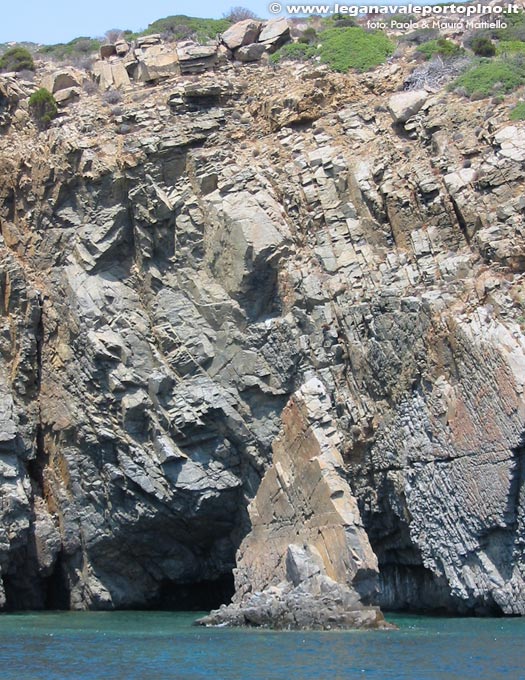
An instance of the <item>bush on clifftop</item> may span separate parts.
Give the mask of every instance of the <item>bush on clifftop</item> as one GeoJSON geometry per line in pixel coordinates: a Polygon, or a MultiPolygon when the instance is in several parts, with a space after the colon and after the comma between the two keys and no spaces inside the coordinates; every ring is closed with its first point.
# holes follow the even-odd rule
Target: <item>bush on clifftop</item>
{"type": "Polygon", "coordinates": [[[318,53],[315,47],[306,43],[300,42],[298,43],[289,43],[283,46],[276,52],[270,56],[269,61],[272,63],[277,63],[283,60],[301,61],[305,61],[313,57],[318,53]]]}
{"type": "Polygon", "coordinates": [[[519,102],[512,110],[510,113],[509,119],[512,121],[525,121],[525,102],[519,102]]]}
{"type": "Polygon", "coordinates": [[[213,39],[219,34],[224,32],[231,26],[231,22],[226,19],[209,19],[190,17],[183,15],[174,15],[158,20],[149,25],[147,29],[138,35],[146,35],[159,33],[167,40],[180,40],[193,38],[200,42],[206,42],[213,39]]]}
{"type": "Polygon", "coordinates": [[[270,62],[275,63],[286,59],[298,61],[303,61],[318,56],[321,62],[331,67],[334,71],[345,72],[354,69],[361,71],[369,70],[384,62],[394,52],[395,46],[383,32],[369,32],[357,27],[335,28],[327,29],[315,35],[313,42],[318,44],[308,44],[309,41],[286,44],[270,57],[270,62]]]}
{"type": "Polygon", "coordinates": [[[426,59],[430,59],[435,56],[448,57],[456,57],[463,53],[463,49],[455,43],[444,38],[440,38],[438,39],[429,41],[421,45],[417,48],[417,52],[423,55],[426,59]]]}
{"type": "Polygon", "coordinates": [[[388,57],[393,54],[395,46],[383,32],[368,32],[358,27],[349,28],[339,28],[327,29],[320,34],[320,43],[319,54],[322,62],[329,65],[334,71],[345,72],[351,69],[362,71],[367,71],[385,62],[388,57]]]}
{"type": "Polygon", "coordinates": [[[472,40],[471,44],[471,48],[475,55],[483,57],[493,57],[496,53],[496,47],[488,37],[482,36],[477,36],[472,40]]]}
{"type": "Polygon", "coordinates": [[[525,82],[525,71],[522,58],[517,57],[512,59],[497,59],[489,61],[483,61],[460,76],[454,83],[454,87],[464,89],[468,96],[478,98],[490,96],[495,94],[512,92],[525,82]]]}
{"type": "Polygon", "coordinates": [[[97,52],[102,44],[100,40],[82,36],[74,39],[67,43],[61,43],[50,45],[46,45],[40,48],[39,52],[50,58],[60,61],[67,61],[76,62],[87,58],[92,54],[97,52]]]}
{"type": "Polygon", "coordinates": [[[26,70],[34,71],[35,67],[31,53],[26,49],[22,47],[14,47],[5,52],[0,59],[0,70],[9,72],[14,71],[18,72],[26,70]]]}
{"type": "Polygon", "coordinates": [[[498,55],[513,54],[520,53],[525,54],[525,42],[519,41],[501,41],[498,45],[497,50],[498,55]]]}
{"type": "Polygon", "coordinates": [[[223,14],[223,18],[232,23],[234,23],[245,20],[250,19],[257,19],[257,15],[251,10],[245,7],[241,6],[234,6],[236,7],[231,7],[227,13],[223,14]]]}

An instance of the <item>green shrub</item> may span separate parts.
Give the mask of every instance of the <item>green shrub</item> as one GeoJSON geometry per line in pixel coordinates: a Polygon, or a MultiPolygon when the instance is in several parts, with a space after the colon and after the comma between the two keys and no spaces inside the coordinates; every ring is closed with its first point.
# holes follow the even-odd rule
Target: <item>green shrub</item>
{"type": "Polygon", "coordinates": [[[27,70],[34,71],[35,67],[31,53],[26,49],[22,47],[13,47],[5,52],[0,59],[0,70],[5,71],[15,71],[17,72],[27,70]]]}
{"type": "Polygon", "coordinates": [[[98,40],[83,36],[74,39],[67,43],[61,43],[44,46],[40,48],[39,52],[53,59],[61,61],[74,61],[79,58],[84,58],[98,51],[102,43],[98,40]]]}
{"type": "Polygon", "coordinates": [[[455,81],[454,86],[464,89],[467,94],[471,97],[475,94],[475,98],[486,97],[498,92],[508,93],[514,90],[525,82],[525,71],[520,60],[516,59],[512,60],[497,59],[489,62],[482,62],[472,68],[463,74],[455,81]]]}
{"type": "Polygon", "coordinates": [[[512,54],[521,53],[525,53],[525,43],[517,40],[511,40],[507,41],[500,41],[497,47],[497,51],[498,55],[512,54]]]}
{"type": "Polygon", "coordinates": [[[46,88],[41,88],[32,94],[29,100],[29,109],[34,118],[37,125],[40,129],[44,129],[48,127],[51,122],[58,114],[57,104],[52,94],[46,88]]]}
{"type": "Polygon", "coordinates": [[[493,57],[496,53],[496,48],[492,41],[488,37],[484,36],[476,36],[471,42],[471,48],[475,55],[483,57],[493,57]]]}
{"type": "Polygon", "coordinates": [[[506,28],[494,29],[491,32],[492,37],[502,41],[520,41],[525,42],[525,12],[521,12],[518,14],[511,14],[505,15],[505,20],[506,28]]]}
{"type": "Polygon", "coordinates": [[[375,67],[382,63],[393,53],[395,46],[383,32],[369,32],[357,27],[349,28],[334,28],[323,31],[320,36],[321,44],[319,50],[321,61],[328,64],[334,71],[345,72],[352,68],[361,71],[365,71],[375,67]]]}
{"type": "Polygon", "coordinates": [[[277,63],[284,60],[304,61],[311,58],[317,54],[317,50],[316,47],[305,43],[300,42],[298,43],[288,43],[282,46],[280,49],[270,56],[269,61],[272,63],[277,63]]]}
{"type": "Polygon", "coordinates": [[[315,29],[310,27],[304,31],[299,39],[299,43],[310,44],[315,44],[318,40],[318,35],[315,29]]]}
{"type": "Polygon", "coordinates": [[[138,35],[145,35],[159,33],[168,39],[177,40],[185,39],[192,37],[201,42],[205,42],[216,37],[219,34],[224,32],[231,26],[231,22],[226,19],[206,19],[193,17],[189,17],[184,15],[174,15],[156,21],[149,25],[146,30],[138,35]]]}
{"type": "Polygon", "coordinates": [[[510,113],[509,119],[512,121],[525,121],[525,102],[519,102],[512,110],[510,113]]]}
{"type": "Polygon", "coordinates": [[[439,36],[439,32],[437,29],[429,28],[419,28],[401,37],[399,41],[411,44],[421,45],[430,41],[435,40],[439,36]]]}
{"type": "Polygon", "coordinates": [[[357,20],[349,16],[339,15],[335,15],[333,18],[333,27],[341,28],[350,27],[354,27],[358,26],[357,20]]]}
{"type": "Polygon", "coordinates": [[[492,31],[485,29],[479,29],[472,32],[465,34],[463,38],[463,46],[467,48],[471,49],[474,42],[481,38],[491,40],[492,37],[494,37],[492,31]]]}
{"type": "Polygon", "coordinates": [[[449,57],[459,56],[465,51],[455,43],[444,38],[440,38],[438,39],[429,41],[418,47],[417,52],[425,56],[426,60],[433,58],[434,56],[449,57]]]}
{"type": "Polygon", "coordinates": [[[398,23],[404,24],[409,23],[413,21],[417,21],[419,18],[412,14],[395,14],[385,17],[385,22],[386,20],[391,27],[394,22],[400,24],[398,23]]]}

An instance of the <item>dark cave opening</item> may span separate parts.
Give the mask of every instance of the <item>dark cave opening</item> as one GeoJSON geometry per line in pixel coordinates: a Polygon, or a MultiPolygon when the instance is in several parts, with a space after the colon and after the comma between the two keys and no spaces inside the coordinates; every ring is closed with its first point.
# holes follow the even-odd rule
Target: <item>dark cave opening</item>
{"type": "Polygon", "coordinates": [[[22,606],[24,599],[21,595],[20,590],[16,584],[16,580],[11,574],[3,574],[2,580],[5,596],[5,603],[4,610],[8,612],[13,612],[27,608],[22,606]]]}
{"type": "Polygon", "coordinates": [[[372,602],[386,612],[404,612],[436,616],[463,616],[498,617],[504,615],[501,609],[489,593],[483,597],[479,596],[475,599],[463,599],[454,594],[446,577],[435,573],[423,564],[423,560],[416,546],[404,546],[397,549],[384,549],[380,542],[371,545],[378,556],[379,575],[377,592],[372,602]]]}
{"type": "Polygon", "coordinates": [[[68,610],[70,603],[70,590],[63,565],[62,555],[59,554],[52,572],[43,582],[43,587],[44,607],[48,610],[68,610]]]}
{"type": "Polygon", "coordinates": [[[371,546],[378,559],[379,575],[376,592],[372,599],[372,604],[379,606],[383,611],[434,614],[468,614],[468,609],[462,601],[452,595],[447,580],[434,574],[431,569],[424,566],[421,552],[412,540],[408,523],[388,503],[391,494],[387,484],[382,489],[383,505],[380,512],[367,512],[363,504],[361,511],[371,546]]]}
{"type": "Polygon", "coordinates": [[[268,262],[253,271],[243,288],[243,306],[247,314],[248,318],[251,322],[260,321],[262,317],[278,316],[282,310],[281,300],[278,291],[278,270],[273,264],[268,262]]]}
{"type": "Polygon", "coordinates": [[[189,583],[182,583],[166,580],[161,583],[158,594],[148,605],[147,609],[171,611],[210,611],[230,602],[234,592],[234,581],[233,574],[229,573],[212,580],[206,580],[189,583]]]}
{"type": "Polygon", "coordinates": [[[447,583],[436,578],[432,572],[421,564],[404,564],[402,558],[397,563],[392,561],[386,562],[379,561],[379,585],[376,603],[385,611],[443,615],[448,614],[467,614],[467,609],[461,611],[461,603],[451,597],[447,583]]]}
{"type": "Polygon", "coordinates": [[[68,584],[63,567],[61,555],[58,557],[49,576],[41,576],[38,572],[32,549],[30,546],[27,553],[20,555],[16,567],[10,572],[3,574],[2,580],[6,600],[4,610],[8,612],[35,610],[68,610],[70,603],[70,594],[68,584]]]}

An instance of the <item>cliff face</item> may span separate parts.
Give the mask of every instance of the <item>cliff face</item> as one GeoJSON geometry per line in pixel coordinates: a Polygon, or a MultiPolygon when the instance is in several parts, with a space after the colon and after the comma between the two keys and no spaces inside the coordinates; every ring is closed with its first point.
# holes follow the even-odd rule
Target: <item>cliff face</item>
{"type": "Polygon", "coordinates": [[[0,147],[1,306],[0,360],[0,605],[6,608],[70,607],[217,606],[232,594],[231,573],[237,565],[235,601],[240,608],[253,590],[296,587],[309,579],[320,592],[328,583],[356,606],[525,614],[523,455],[525,410],[523,163],[525,159],[525,128],[508,125],[508,103],[468,102],[446,92],[400,95],[385,106],[408,74],[400,63],[357,78],[299,66],[230,68],[193,78],[175,77],[153,87],[131,86],[113,115],[96,96],[82,95],[49,131],[38,133],[28,120],[25,87],[3,77],[0,147]],[[320,405],[310,404],[312,384],[317,386],[320,405]]]}

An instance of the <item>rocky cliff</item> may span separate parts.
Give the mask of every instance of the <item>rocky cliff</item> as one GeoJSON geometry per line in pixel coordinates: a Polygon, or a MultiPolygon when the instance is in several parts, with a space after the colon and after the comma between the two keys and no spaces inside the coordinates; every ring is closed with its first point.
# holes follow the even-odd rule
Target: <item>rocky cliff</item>
{"type": "Polygon", "coordinates": [[[411,69],[402,59],[362,75],[331,74],[325,67],[226,64],[202,75],[171,75],[153,85],[127,84],[117,112],[83,91],[47,131],[38,132],[26,113],[29,84],[7,75],[1,79],[0,268],[0,605],[4,609],[154,607],[211,608],[230,601],[236,567],[235,613],[256,623],[306,624],[289,614],[317,601],[331,611],[318,625],[355,624],[353,611],[372,625],[382,625],[376,607],[461,613],[525,614],[525,505],[524,486],[525,378],[524,123],[508,124],[509,101],[470,102],[445,90],[401,91],[411,69]],[[266,609],[254,613],[254,592],[266,609]]]}

